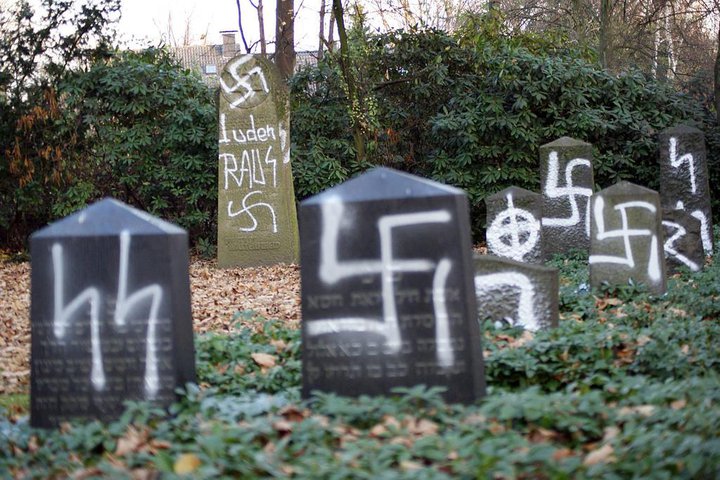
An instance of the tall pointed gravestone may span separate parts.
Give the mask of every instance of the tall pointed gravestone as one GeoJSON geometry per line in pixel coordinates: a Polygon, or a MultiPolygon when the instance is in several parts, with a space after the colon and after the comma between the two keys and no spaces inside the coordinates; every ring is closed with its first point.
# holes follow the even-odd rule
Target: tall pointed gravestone
{"type": "Polygon", "coordinates": [[[684,210],[700,221],[702,245],[706,255],[712,255],[713,249],[711,201],[705,141],[703,132],[695,128],[683,125],[663,130],[659,135],[660,177],[660,194],[664,211],[684,210]]]}
{"type": "Polygon", "coordinates": [[[543,249],[547,260],[556,254],[563,254],[573,249],[588,251],[590,246],[589,209],[589,200],[594,188],[592,145],[569,137],[564,137],[539,147],[541,182],[541,192],[543,196],[543,217],[542,221],[543,239],[543,249]]]}
{"type": "Polygon", "coordinates": [[[125,400],[149,400],[166,407],[176,400],[175,389],[195,380],[194,352],[188,269],[188,237],[183,229],[114,200],[106,199],[36,232],[30,239],[32,265],[31,284],[31,425],[38,427],[53,427],[64,421],[76,419],[113,420],[123,412],[125,400]]]}
{"type": "Polygon", "coordinates": [[[486,198],[487,214],[487,225],[486,236],[488,253],[522,262],[542,264],[544,260],[542,245],[541,225],[542,213],[542,195],[517,187],[510,187],[486,198]]]}
{"type": "Polygon", "coordinates": [[[629,280],[645,284],[650,292],[656,294],[663,294],[666,289],[666,272],[663,247],[662,213],[660,209],[660,201],[658,192],[624,181],[596,193],[591,199],[592,209],[591,248],[589,260],[591,286],[598,287],[604,282],[614,285],[625,285],[629,280]]]}
{"type": "Polygon", "coordinates": [[[219,104],[219,137],[218,262],[221,267],[270,265],[280,263],[297,263],[299,250],[297,219],[290,156],[289,99],[287,89],[276,67],[261,56],[241,55],[230,60],[222,71],[219,104]]]}
{"type": "Polygon", "coordinates": [[[482,353],[474,290],[468,203],[465,193],[458,189],[386,168],[377,168],[302,202],[300,208],[301,243],[303,396],[307,397],[315,390],[352,396],[390,394],[393,387],[408,387],[420,384],[447,387],[447,401],[470,403],[483,395],[485,388],[482,353]]]}

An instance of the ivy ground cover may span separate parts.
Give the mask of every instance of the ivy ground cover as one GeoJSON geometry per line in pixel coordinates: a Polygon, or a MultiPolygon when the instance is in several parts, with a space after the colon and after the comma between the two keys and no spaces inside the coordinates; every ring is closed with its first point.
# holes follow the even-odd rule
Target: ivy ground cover
{"type": "Polygon", "coordinates": [[[181,390],[178,402],[168,412],[143,403],[130,403],[123,417],[113,423],[64,424],[57,432],[30,429],[23,397],[3,397],[0,418],[0,475],[4,478],[343,478],[433,478],[549,479],[584,478],[703,479],[720,477],[720,262],[710,262],[702,273],[685,272],[670,278],[668,294],[653,298],[636,285],[588,291],[586,261],[578,256],[554,260],[561,271],[561,327],[533,334],[485,322],[483,341],[489,394],[473,406],[445,404],[436,389],[421,387],[398,390],[395,396],[351,399],[321,393],[311,401],[300,400],[300,335],[296,327],[246,311],[236,314],[230,332],[200,334],[195,341],[199,383],[181,390]]]}

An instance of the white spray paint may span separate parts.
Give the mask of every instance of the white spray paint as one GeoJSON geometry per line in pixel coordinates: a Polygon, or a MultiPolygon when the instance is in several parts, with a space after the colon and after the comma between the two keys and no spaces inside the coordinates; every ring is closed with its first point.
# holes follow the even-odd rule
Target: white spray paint
{"type": "Polygon", "coordinates": [[[664,250],[666,254],[675,258],[686,266],[691,270],[695,272],[700,270],[700,268],[697,264],[680,253],[679,253],[675,247],[675,242],[686,235],[687,233],[686,229],[681,225],[677,223],[665,220],[663,220],[662,224],[667,227],[674,229],[675,231],[673,235],[664,242],[664,250]]]}
{"type": "Polygon", "coordinates": [[[669,153],[671,166],[677,169],[685,163],[687,163],[690,180],[691,190],[692,194],[695,194],[697,190],[696,181],[694,158],[691,153],[684,154],[678,158],[677,153],[677,138],[671,137],[669,140],[669,153]]]}
{"type": "MultiPolygon", "coordinates": [[[[551,151],[549,155],[548,168],[548,176],[544,188],[544,194],[550,198],[556,198],[567,197],[571,210],[571,215],[567,218],[542,218],[542,226],[563,227],[576,226],[580,221],[580,214],[576,197],[579,196],[590,197],[593,192],[591,188],[580,187],[574,186],[573,179],[573,172],[576,168],[581,167],[591,168],[590,160],[577,158],[570,161],[565,167],[565,187],[559,187],[559,175],[560,171],[558,155],[556,151],[551,151]]],[[[589,238],[589,204],[585,219],[586,234],[589,238]]]]}
{"type": "Polygon", "coordinates": [[[651,243],[648,262],[648,277],[656,283],[662,279],[657,235],[648,229],[630,229],[628,220],[627,209],[632,208],[643,208],[655,214],[657,209],[653,204],[641,201],[632,201],[619,204],[613,208],[620,213],[622,227],[620,229],[605,231],[604,210],[605,204],[603,196],[597,196],[594,205],[594,217],[597,229],[596,239],[601,241],[613,238],[621,238],[623,242],[625,257],[602,255],[590,255],[589,264],[607,263],[624,265],[634,269],[635,263],[630,237],[647,236],[651,237],[651,243]]]}
{"type": "MultiPolygon", "coordinates": [[[[130,313],[141,303],[150,300],[150,305],[147,323],[145,372],[144,385],[148,398],[154,398],[160,387],[157,356],[156,327],[159,309],[163,296],[163,289],[157,284],[152,284],[137,291],[128,296],[128,274],[131,234],[124,229],[120,235],[120,255],[117,296],[113,320],[116,326],[124,326],[130,313]]],[[[64,306],[64,269],[63,246],[56,242],[52,247],[54,283],[54,333],[57,339],[63,339],[69,321],[85,303],[90,305],[91,355],[92,362],[91,373],[91,382],[96,391],[102,391],[106,385],[100,338],[100,310],[101,294],[97,287],[88,287],[72,300],[68,305],[64,306]]]]}
{"type": "Polygon", "coordinates": [[[318,274],[321,281],[331,286],[346,278],[379,274],[381,279],[382,309],[382,323],[373,318],[364,318],[352,317],[314,320],[307,322],[307,334],[313,336],[329,333],[356,332],[370,332],[384,335],[389,352],[396,353],[400,351],[402,342],[395,298],[395,276],[399,273],[434,272],[432,290],[433,302],[436,324],[437,360],[440,367],[451,367],[454,363],[454,353],[450,346],[449,316],[446,308],[445,299],[446,282],[453,263],[449,259],[443,258],[436,264],[428,259],[398,259],[393,256],[393,229],[432,223],[447,223],[452,219],[449,211],[439,210],[382,216],[377,223],[380,239],[381,254],[379,260],[356,260],[342,261],[338,259],[338,242],[345,206],[339,196],[325,200],[321,205],[322,229],[320,248],[321,255],[318,274]]]}
{"type": "Polygon", "coordinates": [[[268,209],[272,218],[272,232],[277,234],[277,218],[274,209],[270,204],[263,202],[258,202],[248,205],[247,203],[251,196],[256,195],[260,195],[263,193],[259,190],[250,192],[243,198],[242,205],[242,209],[235,212],[232,211],[233,204],[232,200],[228,202],[227,209],[228,216],[231,218],[244,214],[248,216],[252,222],[252,226],[248,227],[240,227],[239,230],[247,232],[253,232],[257,230],[258,222],[255,216],[252,212],[252,210],[258,207],[264,207],[268,209]]]}
{"type": "Polygon", "coordinates": [[[251,84],[253,75],[257,77],[264,92],[269,94],[269,88],[266,80],[261,68],[257,66],[251,69],[246,73],[240,74],[239,70],[242,66],[253,58],[252,56],[243,56],[229,64],[226,69],[235,82],[233,85],[227,85],[221,75],[220,81],[223,91],[228,94],[237,93],[242,89],[245,93],[241,97],[230,104],[230,108],[236,108],[256,94],[251,84]]]}
{"type": "Polygon", "coordinates": [[[711,226],[706,216],[702,210],[695,210],[690,214],[701,222],[701,236],[704,250],[706,255],[712,255],[712,245],[711,226]]]}
{"type": "Polygon", "coordinates": [[[513,259],[520,262],[524,261],[524,257],[534,249],[539,239],[540,224],[534,216],[529,212],[514,206],[512,195],[507,194],[507,208],[499,213],[491,223],[487,230],[487,241],[490,252],[496,255],[513,259]],[[525,241],[521,242],[521,233],[527,233],[525,241]]]}
{"type": "Polygon", "coordinates": [[[494,290],[510,287],[517,289],[518,295],[517,324],[522,325],[526,330],[537,331],[540,327],[534,308],[535,291],[534,286],[528,277],[518,272],[501,272],[492,274],[480,275],[476,275],[474,279],[476,295],[480,298],[487,295],[494,290]]]}

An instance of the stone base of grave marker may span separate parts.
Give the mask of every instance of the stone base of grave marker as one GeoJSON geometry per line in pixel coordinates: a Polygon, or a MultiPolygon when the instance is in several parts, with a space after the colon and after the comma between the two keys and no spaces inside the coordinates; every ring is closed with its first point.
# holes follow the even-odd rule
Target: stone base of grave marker
{"type": "Polygon", "coordinates": [[[470,403],[483,395],[485,390],[482,354],[474,295],[468,203],[466,195],[458,189],[386,168],[377,168],[302,202],[300,208],[301,245],[303,394],[306,398],[315,390],[352,396],[391,394],[393,387],[409,387],[421,384],[446,387],[445,397],[447,401],[470,403]]]}
{"type": "Polygon", "coordinates": [[[544,260],[542,245],[541,225],[542,213],[542,195],[517,187],[510,187],[486,198],[487,214],[487,228],[486,235],[488,251],[490,254],[528,263],[542,264],[544,260]]]}
{"type": "Polygon", "coordinates": [[[475,288],[478,304],[478,312],[480,321],[488,320],[506,322],[513,326],[519,326],[532,331],[542,328],[557,327],[559,315],[558,309],[559,279],[558,269],[518,262],[489,255],[476,255],[474,259],[475,271],[475,288]]]}
{"type": "Polygon", "coordinates": [[[53,427],[64,421],[97,419],[105,421],[116,419],[124,409],[123,401],[132,400],[148,400],[160,406],[168,406],[176,400],[175,389],[195,380],[194,352],[188,269],[188,234],[180,228],[114,200],[106,199],[34,233],[30,240],[32,272],[31,277],[31,317],[32,339],[31,382],[31,424],[36,427],[53,427]]]}
{"type": "Polygon", "coordinates": [[[663,249],[662,213],[660,207],[659,193],[629,182],[622,181],[597,193],[591,199],[592,208],[590,266],[590,281],[592,286],[597,288],[606,282],[612,285],[626,285],[630,280],[646,285],[651,293],[662,294],[666,291],[666,270],[663,249]]]}

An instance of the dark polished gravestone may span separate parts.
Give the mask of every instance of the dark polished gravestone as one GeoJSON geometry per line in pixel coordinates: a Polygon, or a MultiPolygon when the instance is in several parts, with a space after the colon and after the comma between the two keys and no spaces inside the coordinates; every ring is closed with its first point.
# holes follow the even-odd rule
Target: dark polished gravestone
{"type": "Polygon", "coordinates": [[[705,259],[701,232],[702,226],[701,221],[684,210],[664,211],[662,222],[665,240],[664,247],[667,268],[669,273],[675,273],[681,268],[687,268],[694,272],[701,270],[704,265],[705,259]]]}
{"type": "Polygon", "coordinates": [[[662,295],[666,290],[666,269],[663,250],[662,216],[659,195],[656,191],[624,181],[622,181],[597,193],[591,198],[592,212],[590,263],[590,279],[592,287],[598,287],[604,282],[614,285],[626,284],[630,280],[647,285],[649,292],[662,295]]]}
{"type": "Polygon", "coordinates": [[[484,395],[485,387],[481,342],[474,291],[468,201],[462,190],[386,168],[377,168],[302,202],[300,208],[301,248],[303,396],[308,397],[315,390],[351,396],[390,394],[393,387],[408,387],[420,384],[446,387],[446,401],[469,403],[484,395]]]}
{"type": "Polygon", "coordinates": [[[559,295],[559,274],[557,269],[543,266],[519,262],[490,255],[476,255],[474,259],[475,271],[475,288],[478,305],[478,319],[483,320],[506,322],[513,326],[521,326],[525,329],[533,331],[543,328],[557,327],[559,315],[558,299],[559,295]]]}
{"type": "Polygon", "coordinates": [[[230,60],[222,71],[219,104],[219,153],[218,164],[219,180],[218,203],[218,263],[220,267],[244,267],[285,263],[297,263],[299,252],[298,226],[290,157],[289,97],[286,86],[274,64],[260,56],[242,55],[230,60]]]}
{"type": "Polygon", "coordinates": [[[594,185],[592,145],[569,137],[564,137],[539,147],[541,186],[543,201],[542,211],[543,249],[547,260],[556,254],[563,254],[573,249],[588,251],[590,246],[589,233],[589,199],[593,192],[594,185]]]}
{"type": "Polygon", "coordinates": [[[31,424],[36,427],[53,427],[64,421],[94,419],[110,422],[123,412],[123,402],[127,400],[148,400],[160,406],[167,406],[176,401],[175,389],[195,380],[194,352],[188,268],[188,236],[183,229],[112,199],[104,199],[35,233],[30,238],[32,272],[31,277],[31,424]]]}
{"type": "Polygon", "coordinates": [[[542,195],[517,187],[509,187],[485,199],[487,210],[487,224],[486,237],[488,250],[490,254],[512,259],[521,262],[542,264],[544,260],[542,245],[541,225],[542,213],[542,195]]]}
{"type": "Polygon", "coordinates": [[[712,255],[713,251],[712,218],[711,201],[705,140],[703,132],[695,128],[683,125],[663,130],[659,135],[660,179],[660,192],[662,205],[665,211],[676,210],[685,210],[701,222],[701,234],[705,255],[712,255]]]}

